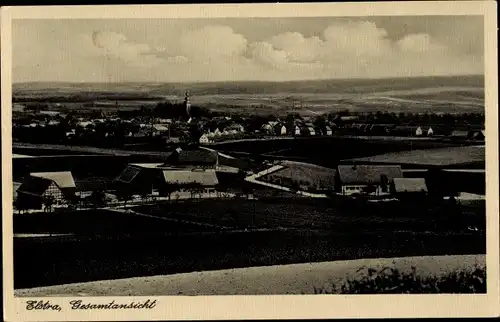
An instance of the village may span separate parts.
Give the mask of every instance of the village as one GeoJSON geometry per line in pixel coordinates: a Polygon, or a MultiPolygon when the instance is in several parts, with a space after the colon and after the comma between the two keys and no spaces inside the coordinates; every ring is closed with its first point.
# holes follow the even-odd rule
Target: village
{"type": "Polygon", "coordinates": [[[270,115],[245,116],[232,113],[225,115],[203,115],[191,112],[190,93],[186,92],[183,103],[164,108],[159,114],[170,114],[162,111],[176,108],[178,117],[167,118],[138,112],[106,115],[103,111],[81,114],[74,112],[68,114],[60,112],[61,103],[51,109],[28,109],[26,105],[15,103],[13,109],[13,139],[22,142],[120,147],[128,147],[136,149],[146,146],[157,148],[193,143],[200,144],[210,144],[234,140],[303,137],[342,136],[364,136],[421,137],[441,137],[460,140],[466,139],[479,141],[484,140],[484,116],[477,114],[459,114],[399,113],[351,113],[344,111],[312,116],[291,113],[284,116],[270,115]]]}

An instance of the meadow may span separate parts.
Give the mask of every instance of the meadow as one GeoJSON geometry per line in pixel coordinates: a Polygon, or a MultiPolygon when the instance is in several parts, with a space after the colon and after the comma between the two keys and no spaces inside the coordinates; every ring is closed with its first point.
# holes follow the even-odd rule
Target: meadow
{"type": "Polygon", "coordinates": [[[461,233],[447,234],[396,232],[365,233],[355,234],[334,234],[318,231],[284,231],[274,230],[231,233],[189,234],[177,236],[163,236],[155,234],[130,236],[91,238],[84,238],[48,243],[42,238],[14,238],[14,289],[141,276],[148,276],[232,268],[262,266],[366,258],[414,256],[427,256],[449,254],[484,254],[485,244],[485,236],[481,233],[461,233]]]}

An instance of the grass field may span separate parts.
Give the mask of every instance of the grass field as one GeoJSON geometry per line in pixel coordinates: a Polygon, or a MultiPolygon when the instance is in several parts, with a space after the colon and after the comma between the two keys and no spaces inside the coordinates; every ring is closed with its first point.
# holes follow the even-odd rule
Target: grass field
{"type": "Polygon", "coordinates": [[[462,233],[450,234],[395,232],[381,233],[335,234],[326,232],[304,231],[263,231],[243,233],[226,233],[167,236],[152,234],[140,236],[123,236],[119,238],[80,239],[75,241],[46,243],[43,239],[29,238],[14,238],[14,288],[22,288],[131,277],[159,275],[208,270],[300,263],[368,258],[412,256],[425,256],[449,254],[480,254],[485,252],[485,235],[480,233],[462,233]]]}
{"type": "Polygon", "coordinates": [[[249,157],[253,154],[264,154],[270,158],[277,158],[292,159],[303,162],[316,164],[324,167],[335,168],[341,160],[354,158],[367,157],[380,154],[398,152],[421,149],[428,149],[461,146],[458,143],[446,141],[428,140],[406,140],[402,139],[396,140],[380,138],[363,139],[352,137],[316,137],[314,138],[304,138],[288,140],[247,141],[241,142],[230,142],[217,144],[214,148],[231,154],[231,152],[241,152],[246,153],[249,157]]]}
{"type": "Polygon", "coordinates": [[[348,161],[383,163],[406,164],[446,166],[454,166],[462,164],[479,163],[485,163],[485,145],[480,146],[476,146],[456,147],[418,150],[404,151],[392,153],[380,154],[363,158],[358,158],[345,161],[348,161]]]}
{"type": "Polygon", "coordinates": [[[173,233],[183,233],[195,231],[197,232],[208,231],[203,227],[177,222],[173,220],[169,221],[159,220],[154,218],[142,217],[131,214],[119,213],[107,210],[87,210],[60,212],[40,213],[14,214],[13,224],[14,234],[37,234],[44,233],[59,234],[94,235],[139,234],[162,233],[160,234],[173,233]]]}
{"type": "Polygon", "coordinates": [[[306,198],[290,199],[270,198],[262,200],[201,200],[194,202],[183,202],[150,206],[140,206],[134,209],[138,212],[149,215],[200,222],[244,229],[249,227],[266,228],[324,229],[331,231],[339,232],[386,231],[405,230],[412,231],[436,231],[464,229],[467,221],[471,221],[480,226],[484,226],[484,208],[478,207],[468,210],[470,215],[461,222],[453,218],[455,210],[446,205],[435,205],[424,202],[418,205],[406,204],[401,202],[371,203],[344,201],[317,200],[306,198]]]}

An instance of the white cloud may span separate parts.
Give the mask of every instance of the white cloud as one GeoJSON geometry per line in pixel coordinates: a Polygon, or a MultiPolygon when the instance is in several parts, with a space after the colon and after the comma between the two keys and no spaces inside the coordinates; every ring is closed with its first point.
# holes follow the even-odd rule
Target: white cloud
{"type": "Polygon", "coordinates": [[[102,30],[84,32],[81,36],[64,33],[58,36],[48,31],[45,39],[41,31],[21,32],[14,45],[14,76],[17,81],[39,80],[95,81],[146,80],[171,82],[184,81],[265,80],[285,80],[331,78],[475,74],[483,72],[483,57],[462,52],[455,47],[440,42],[426,33],[409,34],[398,40],[391,40],[385,30],[369,21],[333,23],[316,36],[307,37],[300,33],[292,31],[275,35],[252,43],[228,26],[214,25],[168,34],[168,29],[159,31],[168,35],[150,42],[129,38],[126,33],[102,30]],[[30,50],[33,45],[44,50],[30,50]]]}

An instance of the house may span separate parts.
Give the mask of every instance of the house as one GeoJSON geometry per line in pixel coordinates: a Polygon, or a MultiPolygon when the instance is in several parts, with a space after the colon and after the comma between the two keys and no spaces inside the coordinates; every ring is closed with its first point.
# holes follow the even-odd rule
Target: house
{"type": "Polygon", "coordinates": [[[169,188],[174,184],[180,190],[188,190],[193,187],[197,187],[202,189],[202,192],[213,192],[215,187],[218,185],[218,179],[215,170],[207,169],[181,170],[169,170],[162,170],[162,176],[164,181],[161,181],[158,187],[161,195],[164,195],[173,189],[169,188]]]}
{"type": "Polygon", "coordinates": [[[311,136],[315,136],[316,134],[316,132],[313,127],[307,127],[308,134],[311,136]]]}
{"type": "Polygon", "coordinates": [[[299,126],[295,126],[295,130],[294,133],[296,136],[300,136],[301,134],[301,130],[299,126]]]}
{"type": "Polygon", "coordinates": [[[389,132],[389,127],[392,125],[380,124],[372,124],[370,127],[368,132],[372,135],[376,135],[374,136],[381,135],[387,135],[389,132]]]}
{"type": "Polygon", "coordinates": [[[395,126],[391,131],[391,134],[399,136],[422,136],[424,131],[423,131],[422,127],[418,126],[408,125],[397,125],[399,126],[395,126]]]}
{"type": "Polygon", "coordinates": [[[14,103],[12,105],[12,112],[24,112],[26,108],[26,106],[22,104],[14,103]]]}
{"type": "Polygon", "coordinates": [[[389,192],[389,183],[395,178],[402,178],[403,176],[402,171],[400,166],[384,165],[339,165],[336,174],[335,187],[336,191],[345,195],[349,195],[355,193],[361,193],[363,192],[379,194],[389,192]]]}
{"type": "Polygon", "coordinates": [[[149,194],[153,193],[153,187],[158,184],[159,173],[156,169],[164,164],[160,163],[158,164],[131,164],[127,165],[120,175],[114,180],[113,184],[116,188],[116,192],[117,196],[125,196],[149,194]]]}
{"type": "Polygon", "coordinates": [[[331,136],[333,135],[333,131],[332,131],[331,127],[327,126],[325,126],[325,133],[327,136],[331,136]]]}
{"type": "Polygon", "coordinates": [[[427,131],[427,136],[433,136],[434,134],[434,129],[433,131],[432,127],[429,127],[427,131]]]}
{"type": "Polygon", "coordinates": [[[169,132],[169,127],[161,124],[154,124],[153,127],[153,135],[161,135],[169,132]]]}
{"type": "Polygon", "coordinates": [[[477,140],[481,141],[485,139],[484,130],[480,131],[470,131],[468,135],[468,138],[473,140],[477,140]]]}
{"type": "Polygon", "coordinates": [[[287,134],[287,130],[285,126],[283,125],[282,125],[280,130],[280,134],[282,135],[286,135],[287,134]]]}
{"type": "Polygon", "coordinates": [[[241,132],[245,132],[245,131],[244,127],[240,124],[236,124],[238,123],[232,125],[232,126],[236,131],[241,132]]]}
{"type": "Polygon", "coordinates": [[[272,133],[273,127],[271,124],[267,123],[265,124],[263,124],[261,128],[261,131],[265,133],[270,134],[272,133]]]}
{"type": "Polygon", "coordinates": [[[200,137],[199,142],[201,144],[206,144],[210,142],[210,140],[207,134],[204,134],[200,137]]]}
{"type": "Polygon", "coordinates": [[[340,116],[340,121],[343,122],[354,122],[358,120],[360,118],[357,116],[340,116]]]}
{"type": "Polygon", "coordinates": [[[469,138],[469,133],[468,131],[458,130],[453,130],[451,134],[451,138],[457,140],[464,140],[469,138]]]}
{"type": "Polygon", "coordinates": [[[395,197],[399,199],[412,196],[414,197],[418,195],[425,195],[428,191],[425,179],[423,178],[394,178],[390,185],[390,191],[395,197]]]}
{"type": "Polygon", "coordinates": [[[184,169],[167,166],[161,163],[149,163],[145,164],[129,164],[119,176],[115,180],[115,185],[117,189],[117,195],[148,195],[156,193],[162,196],[166,196],[175,191],[188,190],[195,186],[202,188],[205,191],[213,191],[214,187],[218,184],[218,180],[215,169],[184,169]]]}
{"type": "Polygon", "coordinates": [[[181,138],[179,137],[168,137],[165,139],[166,144],[177,144],[181,143],[181,138]]]}
{"type": "Polygon", "coordinates": [[[92,125],[93,125],[93,123],[89,121],[79,121],[76,125],[82,128],[86,128],[92,125]]]}
{"type": "Polygon", "coordinates": [[[16,208],[21,209],[42,209],[42,206],[49,200],[56,205],[65,203],[73,198],[76,192],[76,184],[70,171],[63,171],[61,172],[54,172],[32,173],[30,175],[26,180],[24,180],[17,190],[16,208]]]}

